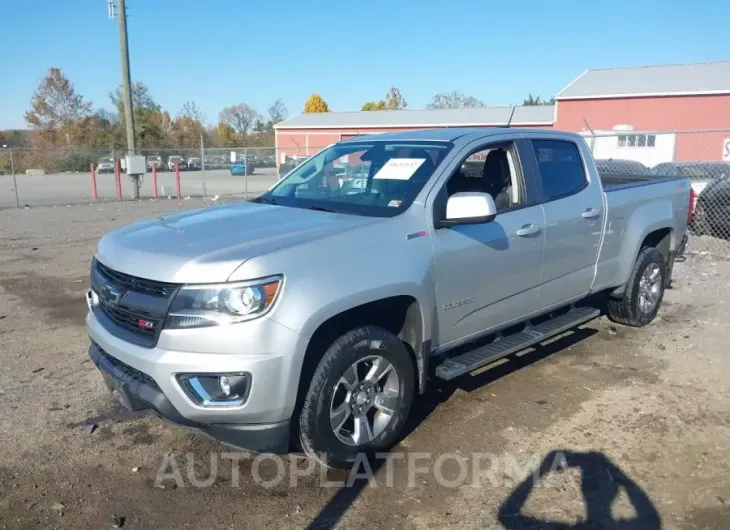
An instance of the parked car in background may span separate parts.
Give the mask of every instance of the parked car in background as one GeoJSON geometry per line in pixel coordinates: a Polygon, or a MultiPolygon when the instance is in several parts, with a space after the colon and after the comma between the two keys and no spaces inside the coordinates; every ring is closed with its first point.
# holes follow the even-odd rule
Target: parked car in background
{"type": "Polygon", "coordinates": [[[231,175],[249,175],[253,174],[254,170],[253,166],[249,163],[245,157],[240,157],[238,161],[229,165],[229,170],[231,175]]]}
{"type": "Polygon", "coordinates": [[[715,178],[721,178],[730,177],[730,164],[725,162],[711,161],[691,161],[689,162],[667,162],[658,164],[652,168],[652,173],[661,176],[681,176],[690,178],[693,190],[699,196],[708,184],[715,178]]]}
{"type": "Polygon", "coordinates": [[[652,173],[649,167],[637,161],[625,159],[595,159],[596,167],[600,173],[620,175],[651,175],[652,173]]]}
{"type": "Polygon", "coordinates": [[[175,168],[176,163],[180,170],[184,170],[186,166],[185,160],[182,156],[176,155],[172,155],[168,157],[167,166],[170,171],[173,171],[175,168]]]}
{"type": "Polygon", "coordinates": [[[307,161],[310,157],[286,157],[284,162],[279,167],[278,175],[281,179],[298,166],[307,161]]]}
{"type": "Polygon", "coordinates": [[[652,178],[629,183],[598,173],[588,146],[580,135],[547,130],[450,128],[364,136],[342,141],[318,153],[256,199],[153,218],[107,233],[98,244],[91,263],[86,325],[91,341],[89,353],[111,391],[131,410],[151,409],[171,421],[201,431],[234,447],[261,452],[284,452],[297,448],[329,467],[349,467],[362,455],[387,451],[399,440],[415,401],[426,399],[431,379],[451,380],[557,336],[601,315],[602,307],[612,321],[637,328],[651,323],[659,311],[675,258],[682,252],[690,210],[690,182],[684,178],[652,178]],[[342,165],[364,163],[361,186],[341,188],[342,165]],[[462,162],[476,152],[485,155],[476,177],[461,173],[462,162]]]}
{"type": "Polygon", "coordinates": [[[146,166],[148,171],[151,171],[153,167],[158,171],[161,171],[164,167],[164,163],[162,157],[159,155],[151,155],[146,158],[146,166]]]}
{"type": "Polygon", "coordinates": [[[96,168],[97,173],[113,173],[115,170],[114,165],[115,167],[115,160],[112,158],[101,158],[98,162],[96,168]]]}
{"type": "Polygon", "coordinates": [[[202,169],[202,163],[201,158],[197,157],[190,157],[186,162],[186,169],[189,170],[198,170],[202,169]]]}

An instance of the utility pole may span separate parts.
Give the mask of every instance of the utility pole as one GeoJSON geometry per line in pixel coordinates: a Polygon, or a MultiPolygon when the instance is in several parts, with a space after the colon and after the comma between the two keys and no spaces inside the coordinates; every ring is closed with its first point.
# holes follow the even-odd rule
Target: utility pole
{"type": "MultiPolygon", "coordinates": [[[[126,8],[125,4],[126,0],[117,0],[120,48],[122,81],[123,103],[125,118],[127,149],[127,154],[131,156],[136,154],[135,143],[135,136],[132,93],[131,78],[129,62],[129,54],[128,41],[126,8]]],[[[134,199],[139,199],[141,182],[140,175],[132,175],[134,199]]]]}

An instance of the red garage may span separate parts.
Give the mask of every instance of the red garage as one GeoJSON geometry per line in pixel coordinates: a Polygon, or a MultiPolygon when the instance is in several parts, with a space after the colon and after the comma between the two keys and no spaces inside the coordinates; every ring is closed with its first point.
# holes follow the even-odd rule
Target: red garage
{"type": "MultiPolygon", "coordinates": [[[[587,70],[556,95],[556,106],[516,107],[511,123],[513,127],[553,128],[597,136],[589,140],[597,158],[612,158],[636,160],[650,166],[671,160],[723,160],[724,152],[730,162],[730,61],[708,63],[587,70]]],[[[512,106],[463,109],[315,113],[298,115],[280,123],[275,127],[278,164],[286,157],[308,156],[339,140],[357,135],[441,127],[485,127],[504,126],[509,121],[512,106]]]]}
{"type": "Polygon", "coordinates": [[[308,156],[314,154],[329,145],[343,139],[359,135],[443,127],[490,127],[503,126],[508,123],[512,114],[511,127],[524,127],[552,128],[554,115],[554,106],[532,106],[530,107],[516,107],[512,116],[513,107],[490,107],[462,109],[344,112],[312,113],[302,114],[288,119],[275,126],[277,157],[278,163],[282,163],[285,157],[308,156]]]}
{"type": "Polygon", "coordinates": [[[730,137],[730,62],[707,63],[587,70],[556,95],[557,103],[555,128],[564,130],[612,135],[595,140],[594,150],[597,158],[620,158],[636,160],[650,166],[670,160],[722,160],[724,141],[730,137]]]}

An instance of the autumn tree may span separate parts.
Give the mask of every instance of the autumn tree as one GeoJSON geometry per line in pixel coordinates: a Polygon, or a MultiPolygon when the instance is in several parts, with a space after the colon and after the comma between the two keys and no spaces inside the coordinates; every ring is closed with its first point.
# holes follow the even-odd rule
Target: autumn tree
{"type": "Polygon", "coordinates": [[[25,114],[25,119],[30,127],[38,131],[43,139],[55,146],[72,146],[77,145],[81,132],[79,128],[80,122],[91,114],[91,102],[84,100],[83,96],[77,93],[73,85],[60,69],[53,67],[40,82],[31,99],[31,107],[25,114]]]}
{"type": "Polygon", "coordinates": [[[534,106],[551,105],[555,105],[555,98],[553,97],[548,100],[542,100],[540,96],[535,97],[530,93],[527,98],[524,99],[522,105],[525,106],[534,106]]]}
{"type": "Polygon", "coordinates": [[[204,124],[205,118],[204,114],[200,110],[194,102],[186,102],[177,116],[171,123],[170,134],[172,142],[175,147],[184,147],[189,148],[200,146],[201,136],[205,136],[206,132],[204,124]]]}
{"type": "Polygon", "coordinates": [[[329,112],[329,108],[327,103],[324,100],[319,94],[312,94],[306,102],[304,106],[303,113],[316,113],[329,112]]]}
{"type": "Polygon", "coordinates": [[[462,94],[461,92],[455,91],[447,93],[441,93],[434,95],[431,102],[426,107],[430,109],[442,109],[465,108],[474,108],[487,106],[483,102],[472,96],[462,94]]]}

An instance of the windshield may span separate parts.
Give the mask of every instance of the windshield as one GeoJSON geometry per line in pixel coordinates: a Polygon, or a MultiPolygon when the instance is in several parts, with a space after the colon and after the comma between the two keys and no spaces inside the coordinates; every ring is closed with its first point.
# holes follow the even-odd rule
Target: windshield
{"type": "Polygon", "coordinates": [[[380,217],[392,217],[406,210],[413,201],[452,147],[452,143],[440,142],[394,142],[373,140],[364,142],[335,144],[304,162],[258,200],[288,206],[380,217]]]}
{"type": "Polygon", "coordinates": [[[99,163],[113,163],[113,159],[109,158],[103,158],[99,160],[99,163]]]}

